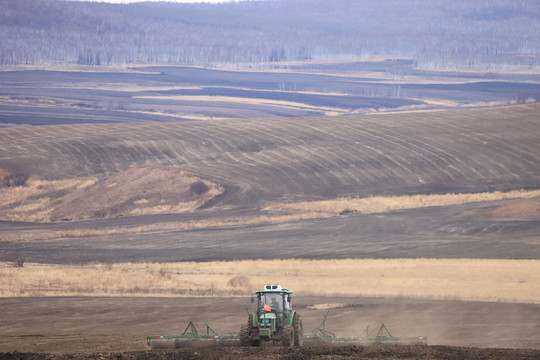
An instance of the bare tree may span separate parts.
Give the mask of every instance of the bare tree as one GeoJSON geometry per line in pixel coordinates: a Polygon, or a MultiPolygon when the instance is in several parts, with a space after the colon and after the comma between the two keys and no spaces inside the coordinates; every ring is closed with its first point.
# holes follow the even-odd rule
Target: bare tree
{"type": "Polygon", "coordinates": [[[19,268],[24,266],[25,260],[24,258],[17,254],[11,254],[7,256],[7,260],[6,263],[11,267],[15,267],[19,268]]]}
{"type": "Polygon", "coordinates": [[[518,90],[516,94],[516,100],[518,104],[524,104],[526,103],[529,96],[529,92],[526,90],[518,90]]]}

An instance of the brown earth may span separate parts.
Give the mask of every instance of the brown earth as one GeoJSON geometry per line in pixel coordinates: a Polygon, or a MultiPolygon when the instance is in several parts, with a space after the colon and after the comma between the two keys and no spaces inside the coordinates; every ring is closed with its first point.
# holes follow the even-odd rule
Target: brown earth
{"type": "Polygon", "coordinates": [[[494,217],[510,219],[536,219],[540,218],[540,200],[524,200],[522,201],[516,201],[496,208],[493,212],[494,217]]]}

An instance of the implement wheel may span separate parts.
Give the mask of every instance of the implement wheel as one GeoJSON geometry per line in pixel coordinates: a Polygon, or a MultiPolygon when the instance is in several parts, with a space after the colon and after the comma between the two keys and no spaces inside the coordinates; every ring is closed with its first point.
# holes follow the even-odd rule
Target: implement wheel
{"type": "Polygon", "coordinates": [[[303,324],[302,320],[301,315],[295,313],[292,324],[293,325],[294,337],[294,346],[302,346],[304,338],[303,333],[303,324]]]}

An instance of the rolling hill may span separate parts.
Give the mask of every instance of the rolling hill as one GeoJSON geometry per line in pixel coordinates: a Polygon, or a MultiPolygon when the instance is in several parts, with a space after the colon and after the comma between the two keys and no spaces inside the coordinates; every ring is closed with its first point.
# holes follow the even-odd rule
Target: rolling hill
{"type": "Polygon", "coordinates": [[[225,195],[213,206],[260,208],[265,202],[292,199],[312,200],[351,196],[430,194],[435,193],[499,191],[537,188],[540,169],[538,134],[538,104],[490,109],[360,116],[238,120],[193,122],[72,125],[40,127],[20,127],[0,129],[0,168],[12,174],[18,173],[49,180],[82,177],[96,177],[101,179],[132,168],[157,164],[182,169],[225,187],[225,195]]]}
{"type": "MultiPolygon", "coordinates": [[[[4,222],[0,230],[3,240],[16,242],[5,246],[4,254],[20,251],[22,239],[28,256],[62,262],[75,256],[83,261],[94,256],[109,256],[102,252],[113,236],[123,250],[112,257],[124,259],[225,259],[261,256],[256,239],[284,244],[264,253],[264,257],[393,257],[397,256],[460,257],[499,257],[534,258],[539,252],[534,233],[538,230],[538,179],[540,174],[538,104],[497,108],[356,116],[207,121],[200,122],[58,125],[42,127],[23,126],[0,129],[0,166],[6,174],[21,174],[29,178],[25,186],[2,188],[4,220],[10,220],[9,214],[19,210],[19,219],[32,222],[4,222]],[[174,188],[176,184],[170,177],[181,170],[219,191],[185,207],[180,199],[154,191],[160,188],[174,188]],[[51,204],[69,214],[40,219],[37,214],[44,204],[51,204]],[[369,215],[355,201],[381,201],[388,206],[369,215]],[[159,231],[161,242],[142,247],[146,233],[159,231]],[[56,238],[81,238],[70,251],[58,252],[56,246],[64,247],[65,241],[56,238]],[[145,187],[143,179],[156,170],[158,165],[164,175],[145,187]],[[220,248],[199,249],[207,241],[220,243],[220,248]],[[48,224],[37,223],[65,218],[82,220],[48,224]],[[47,249],[30,250],[44,240],[48,241],[47,249]],[[18,198],[14,195],[33,187],[34,191],[18,198]],[[66,179],[80,185],[60,186],[66,179]],[[339,234],[329,242],[327,232],[339,234]],[[406,202],[410,205],[397,207],[390,204],[406,202]],[[342,200],[350,201],[350,205],[335,205],[342,200]],[[88,194],[87,213],[84,198],[80,194],[88,194]],[[463,201],[465,194],[477,194],[463,201]],[[235,249],[242,243],[242,253],[235,249]]],[[[190,183],[180,179],[173,193],[182,193],[190,183]]]]}

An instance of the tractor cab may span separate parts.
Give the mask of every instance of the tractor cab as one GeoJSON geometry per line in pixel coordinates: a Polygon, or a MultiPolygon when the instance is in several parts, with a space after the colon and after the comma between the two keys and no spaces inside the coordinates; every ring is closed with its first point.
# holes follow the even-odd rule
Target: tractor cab
{"type": "Polygon", "coordinates": [[[265,285],[264,290],[256,291],[257,299],[257,316],[260,321],[261,325],[270,324],[270,319],[274,318],[277,320],[278,326],[283,326],[288,314],[291,309],[291,297],[292,291],[283,288],[279,285],[265,285]]]}

